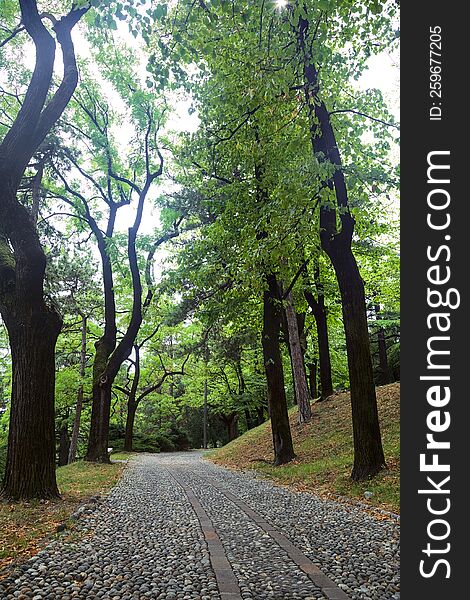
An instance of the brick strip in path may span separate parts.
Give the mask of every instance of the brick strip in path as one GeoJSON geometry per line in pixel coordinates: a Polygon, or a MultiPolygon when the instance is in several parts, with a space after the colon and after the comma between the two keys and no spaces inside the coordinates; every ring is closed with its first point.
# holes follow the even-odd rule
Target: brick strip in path
{"type": "Polygon", "coordinates": [[[178,483],[185,493],[191,505],[199,520],[203,534],[209,550],[211,564],[216,578],[222,600],[243,600],[241,594],[237,579],[227,558],[221,541],[216,530],[213,525],[212,522],[191,488],[173,471],[168,474],[178,483]]]}
{"type": "Polygon", "coordinates": [[[282,533],[276,530],[272,525],[249,506],[242,500],[219,484],[215,482],[214,477],[207,482],[218,490],[228,499],[232,502],[257,524],[260,528],[273,538],[282,549],[286,552],[289,557],[311,580],[316,585],[321,588],[322,592],[331,600],[349,600],[349,596],[333,581],[328,577],[306,556],[282,533]]]}

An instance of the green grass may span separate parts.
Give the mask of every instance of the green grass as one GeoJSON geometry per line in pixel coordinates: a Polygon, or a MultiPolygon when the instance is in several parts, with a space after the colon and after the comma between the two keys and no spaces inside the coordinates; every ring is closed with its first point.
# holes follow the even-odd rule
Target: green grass
{"type": "Polygon", "coordinates": [[[37,552],[55,532],[57,525],[65,522],[76,509],[80,505],[93,496],[106,494],[115,484],[121,475],[126,463],[98,464],[81,461],[59,468],[56,472],[58,486],[61,494],[61,499],[54,501],[36,501],[12,503],[0,503],[0,577],[7,575],[12,562],[25,560],[37,552]]]}
{"type": "Polygon", "coordinates": [[[58,486],[61,494],[65,498],[71,496],[73,497],[84,498],[99,494],[105,493],[112,487],[119,477],[122,471],[122,466],[120,463],[104,464],[98,464],[82,461],[78,461],[69,465],[57,469],[56,474],[58,486]]]}
{"type": "Polygon", "coordinates": [[[110,457],[111,461],[115,460],[116,461],[126,461],[130,459],[135,453],[128,452],[124,452],[120,452],[112,453],[110,457]]]}
{"type": "Polygon", "coordinates": [[[398,513],[400,504],[399,491],[399,459],[400,455],[399,422],[399,383],[377,388],[377,394],[383,444],[388,467],[372,479],[362,482],[353,482],[350,478],[353,463],[351,415],[349,393],[339,394],[324,402],[313,404],[313,417],[311,423],[301,426],[297,424],[297,410],[295,406],[289,411],[294,445],[297,458],[286,465],[276,467],[272,465],[272,443],[270,422],[253,429],[224,447],[210,452],[207,457],[216,463],[238,469],[254,469],[264,476],[282,485],[287,485],[299,490],[307,490],[327,497],[344,496],[398,513]],[[374,495],[368,500],[363,497],[367,490],[374,495]]]}

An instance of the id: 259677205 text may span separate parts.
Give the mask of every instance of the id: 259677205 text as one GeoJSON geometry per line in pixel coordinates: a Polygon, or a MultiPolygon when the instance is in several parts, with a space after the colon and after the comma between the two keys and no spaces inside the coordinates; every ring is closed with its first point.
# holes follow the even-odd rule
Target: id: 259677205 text
{"type": "Polygon", "coordinates": [[[440,121],[442,117],[442,35],[441,37],[442,29],[439,25],[430,27],[429,36],[429,94],[431,102],[429,110],[429,121],[440,121]]]}

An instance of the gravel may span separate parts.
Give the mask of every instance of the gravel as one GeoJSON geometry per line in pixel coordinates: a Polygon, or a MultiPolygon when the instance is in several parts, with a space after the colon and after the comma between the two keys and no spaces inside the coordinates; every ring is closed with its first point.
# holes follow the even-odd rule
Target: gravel
{"type": "MultiPolygon", "coordinates": [[[[206,480],[206,487],[213,477],[217,484],[237,496],[284,534],[314,563],[354,600],[399,600],[399,522],[393,518],[381,520],[376,519],[360,507],[320,498],[308,493],[295,493],[249,474],[230,471],[216,466],[204,460],[199,467],[188,470],[206,480]]],[[[179,459],[183,465],[195,459],[179,455],[179,459]]]]}
{"type": "Polygon", "coordinates": [[[222,493],[224,489],[237,496],[284,534],[313,562],[354,600],[397,600],[399,596],[399,523],[394,519],[377,520],[361,508],[319,498],[307,493],[294,493],[248,474],[235,473],[203,461],[199,452],[153,455],[140,455],[131,461],[121,480],[107,498],[82,511],[77,520],[77,527],[83,533],[78,541],[58,539],[0,583],[0,598],[7,600],[68,600],[74,598],[113,600],[153,599],[158,600],[221,600],[208,550],[197,518],[186,495],[171,473],[191,487],[216,529],[233,570],[238,579],[243,600],[319,600],[326,597],[291,560],[273,539],[222,493]]]}
{"type": "Polygon", "coordinates": [[[212,521],[224,546],[225,552],[239,583],[243,600],[263,600],[267,599],[284,600],[318,600],[326,598],[321,591],[297,566],[269,535],[223,495],[220,491],[207,484],[207,480],[199,475],[199,470],[208,468],[204,464],[196,470],[187,468],[188,463],[174,465],[179,477],[183,479],[185,484],[192,488],[212,521]]]}
{"type": "Polygon", "coordinates": [[[33,599],[67,600],[74,598],[125,600],[144,599],[186,600],[199,599],[210,600],[221,599],[216,587],[215,576],[208,560],[209,556],[198,521],[187,499],[165,470],[158,467],[158,457],[141,456],[124,471],[124,476],[105,501],[97,505],[97,510],[83,513],[77,523],[83,533],[94,533],[74,543],[60,540],[50,545],[26,563],[27,570],[20,569],[7,579],[0,582],[0,599],[33,599]]]}

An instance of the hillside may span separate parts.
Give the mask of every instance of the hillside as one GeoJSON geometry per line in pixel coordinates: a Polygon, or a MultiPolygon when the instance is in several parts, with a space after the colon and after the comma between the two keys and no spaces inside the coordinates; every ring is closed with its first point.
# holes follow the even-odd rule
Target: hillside
{"type": "Polygon", "coordinates": [[[290,417],[294,446],[297,458],[286,466],[272,467],[272,443],[270,421],[251,430],[225,446],[210,453],[207,458],[218,464],[237,469],[255,469],[265,477],[300,490],[307,490],[323,496],[346,496],[399,514],[400,447],[399,432],[399,411],[400,383],[377,387],[378,408],[387,468],[372,480],[354,484],[349,478],[353,460],[350,397],[348,392],[335,394],[323,402],[317,402],[312,405],[313,417],[310,423],[302,425],[297,424],[297,407],[290,409],[290,417]],[[364,496],[365,491],[373,492],[373,496],[367,501],[364,496]]]}

